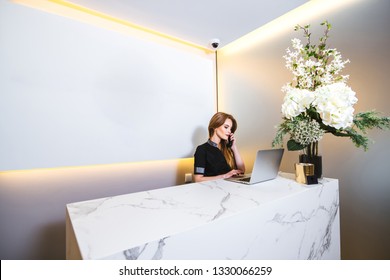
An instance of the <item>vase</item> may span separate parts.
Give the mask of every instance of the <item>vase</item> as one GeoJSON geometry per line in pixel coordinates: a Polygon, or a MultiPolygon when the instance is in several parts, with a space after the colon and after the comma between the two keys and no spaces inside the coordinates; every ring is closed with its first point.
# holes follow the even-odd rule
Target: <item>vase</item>
{"type": "Polygon", "coordinates": [[[314,174],[318,179],[322,178],[322,156],[318,154],[318,142],[312,142],[314,143],[310,143],[304,150],[304,153],[299,156],[299,162],[302,163],[312,163],[314,166],[314,174]]]}

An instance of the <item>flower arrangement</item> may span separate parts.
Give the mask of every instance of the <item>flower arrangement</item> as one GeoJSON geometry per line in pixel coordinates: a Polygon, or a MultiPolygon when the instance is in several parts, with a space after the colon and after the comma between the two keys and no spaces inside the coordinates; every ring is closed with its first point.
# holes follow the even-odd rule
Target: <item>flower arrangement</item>
{"type": "Polygon", "coordinates": [[[308,157],[318,155],[318,143],[326,132],[341,137],[349,137],[356,146],[368,150],[369,139],[366,135],[367,130],[373,128],[390,129],[390,117],[381,117],[375,110],[354,114],[354,105],[358,100],[355,93],[346,83],[349,77],[340,73],[350,60],[343,60],[340,53],[334,48],[327,48],[327,42],[331,25],[326,21],[320,24],[325,26],[324,34],[319,40],[319,44],[312,44],[311,40],[310,25],[303,26],[297,25],[294,30],[298,31],[302,30],[307,41],[304,46],[298,38],[292,39],[292,51],[287,47],[285,58],[287,67],[294,75],[293,81],[282,87],[282,91],[285,93],[284,102],[282,108],[283,120],[277,127],[277,132],[271,146],[282,146],[285,135],[289,134],[290,138],[287,143],[288,150],[303,150],[308,157]]]}

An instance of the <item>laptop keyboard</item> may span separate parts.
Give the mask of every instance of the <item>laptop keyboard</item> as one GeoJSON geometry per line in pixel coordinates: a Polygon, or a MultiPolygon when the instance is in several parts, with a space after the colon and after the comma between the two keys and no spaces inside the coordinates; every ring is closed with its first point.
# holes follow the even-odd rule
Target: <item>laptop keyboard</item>
{"type": "Polygon", "coordinates": [[[247,177],[239,179],[239,181],[248,182],[250,181],[251,177],[247,177]]]}

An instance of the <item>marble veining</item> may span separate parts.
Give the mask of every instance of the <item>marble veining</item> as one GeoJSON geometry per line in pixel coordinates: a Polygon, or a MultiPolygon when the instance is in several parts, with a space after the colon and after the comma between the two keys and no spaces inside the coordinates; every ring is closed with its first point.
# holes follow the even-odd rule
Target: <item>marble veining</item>
{"type": "Polygon", "coordinates": [[[318,185],[307,186],[296,183],[289,174],[281,173],[277,179],[251,186],[220,180],[191,184],[88,201],[68,204],[67,209],[82,257],[86,259],[126,259],[130,260],[145,259],[330,259],[339,258],[339,218],[338,181],[334,179],[322,179],[318,185]]]}
{"type": "Polygon", "coordinates": [[[147,243],[142,246],[135,247],[124,251],[123,253],[126,259],[129,260],[137,260],[139,257],[144,251],[148,245],[148,243],[147,243]]]}
{"type": "MultiPolygon", "coordinates": [[[[327,207],[323,205],[319,205],[318,208],[314,209],[307,213],[303,213],[302,211],[297,211],[290,214],[286,214],[276,213],[272,220],[270,222],[279,224],[284,227],[288,227],[290,228],[295,227],[299,223],[305,224],[305,230],[302,236],[300,243],[300,247],[298,251],[298,259],[304,258],[305,259],[321,259],[323,255],[329,248],[332,241],[332,228],[334,227],[334,223],[337,216],[339,207],[338,198],[338,191],[331,204],[327,207]],[[306,235],[311,233],[306,233],[311,229],[310,225],[311,221],[319,217],[322,213],[326,213],[326,219],[323,219],[327,222],[323,224],[324,230],[318,232],[318,236],[311,242],[310,249],[308,253],[307,257],[301,256],[302,248],[304,241],[307,241],[306,235]]],[[[318,190],[321,196],[323,189],[318,190]]]]}

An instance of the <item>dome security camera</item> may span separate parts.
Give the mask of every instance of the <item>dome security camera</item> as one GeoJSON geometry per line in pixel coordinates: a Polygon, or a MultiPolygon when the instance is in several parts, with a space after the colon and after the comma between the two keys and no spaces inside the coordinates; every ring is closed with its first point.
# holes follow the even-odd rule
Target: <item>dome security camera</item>
{"type": "Polygon", "coordinates": [[[214,40],[213,38],[210,42],[210,46],[214,49],[217,49],[218,48],[220,44],[220,40],[216,38],[214,40]]]}

